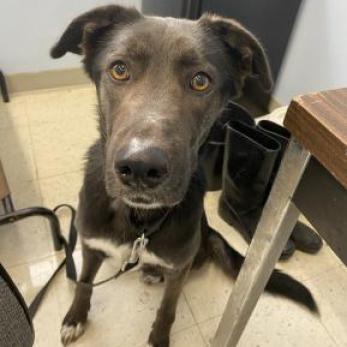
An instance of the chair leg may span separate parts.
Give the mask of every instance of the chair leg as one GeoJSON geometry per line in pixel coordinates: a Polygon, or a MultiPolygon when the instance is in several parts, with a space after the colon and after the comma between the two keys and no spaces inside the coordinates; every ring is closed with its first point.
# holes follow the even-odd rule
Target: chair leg
{"type": "Polygon", "coordinates": [[[15,211],[15,207],[14,207],[11,195],[9,193],[9,195],[3,198],[2,201],[3,206],[5,214],[7,214],[15,211]]]}
{"type": "Polygon", "coordinates": [[[263,213],[247,253],[246,258],[237,279],[218,328],[213,342],[211,347],[235,347],[238,342],[256,304],[265,287],[268,280],[282,251],[299,216],[299,212],[290,200],[293,195],[304,171],[309,158],[309,152],[304,149],[295,139],[291,139],[269,197],[263,211],[263,213]]]}
{"type": "Polygon", "coordinates": [[[5,77],[1,70],[0,71],[0,87],[3,99],[4,102],[8,102],[10,101],[9,98],[8,90],[5,77]]]}

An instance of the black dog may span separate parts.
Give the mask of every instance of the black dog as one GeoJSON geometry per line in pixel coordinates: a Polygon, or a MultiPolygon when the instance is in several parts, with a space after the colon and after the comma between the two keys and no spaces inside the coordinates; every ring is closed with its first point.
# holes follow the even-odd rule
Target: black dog
{"type": "MultiPolygon", "coordinates": [[[[165,292],[149,337],[149,345],[163,347],[169,345],[170,329],[175,318],[176,305],[185,279],[192,266],[200,264],[212,255],[229,275],[236,275],[243,259],[218,234],[208,227],[203,209],[204,185],[203,174],[199,168],[199,149],[206,139],[213,124],[230,98],[239,94],[247,76],[257,76],[265,89],[271,88],[272,82],[268,63],[262,47],[252,34],[235,21],[207,14],[197,21],[143,16],[138,11],[117,6],[108,6],[95,9],[75,19],[68,27],[51,52],[52,58],[59,58],[67,52],[83,54],[85,70],[96,85],[98,98],[100,139],[89,149],[83,186],[80,195],[77,225],[83,244],[83,269],[72,305],[63,322],[61,337],[64,344],[77,339],[83,332],[89,309],[92,290],[91,284],[104,258],[110,256],[119,258],[123,262],[129,258],[139,227],[160,222],[141,254],[139,267],[146,281],[158,281],[164,278],[166,283],[165,292]]],[[[267,289],[297,301],[314,311],[316,307],[310,292],[302,285],[285,274],[274,272],[267,289]]]]}

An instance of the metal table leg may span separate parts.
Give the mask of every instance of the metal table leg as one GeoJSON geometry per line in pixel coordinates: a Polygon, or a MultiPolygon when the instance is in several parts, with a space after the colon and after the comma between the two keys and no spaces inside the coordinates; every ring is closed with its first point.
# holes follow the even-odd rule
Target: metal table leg
{"type": "Polygon", "coordinates": [[[239,274],[213,341],[212,347],[235,347],[238,342],[256,304],[270,276],[281,253],[297,220],[299,213],[295,206],[292,204],[291,199],[302,176],[310,155],[295,139],[292,139],[289,144],[271,192],[263,211],[263,213],[247,253],[246,258],[239,274]]]}

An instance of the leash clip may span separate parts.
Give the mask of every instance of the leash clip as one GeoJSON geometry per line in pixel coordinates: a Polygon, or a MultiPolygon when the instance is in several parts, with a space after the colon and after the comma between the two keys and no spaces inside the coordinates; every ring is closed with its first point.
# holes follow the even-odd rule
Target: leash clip
{"type": "Polygon", "coordinates": [[[124,272],[129,264],[134,264],[138,263],[140,258],[148,243],[148,241],[143,232],[143,234],[134,241],[131,253],[129,259],[123,263],[121,270],[124,272]]]}

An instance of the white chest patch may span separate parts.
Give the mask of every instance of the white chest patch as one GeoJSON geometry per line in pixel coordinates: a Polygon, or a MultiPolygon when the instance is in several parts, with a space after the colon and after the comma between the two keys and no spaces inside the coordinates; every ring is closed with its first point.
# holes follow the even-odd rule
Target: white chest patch
{"type": "Polygon", "coordinates": [[[99,238],[84,238],[83,241],[89,248],[96,250],[101,251],[111,258],[110,260],[119,268],[129,257],[131,253],[131,247],[127,244],[119,245],[115,242],[111,241],[107,239],[99,238]]]}
{"type": "MultiPolygon", "coordinates": [[[[99,238],[84,238],[83,241],[89,248],[101,251],[111,258],[112,262],[118,267],[122,266],[123,263],[129,259],[131,252],[132,248],[132,244],[122,244],[120,245],[113,241],[107,239],[99,238]]],[[[161,258],[157,256],[152,252],[150,252],[145,249],[142,253],[140,257],[140,264],[147,264],[159,266],[164,267],[172,269],[174,265],[167,262],[161,258]]]]}

